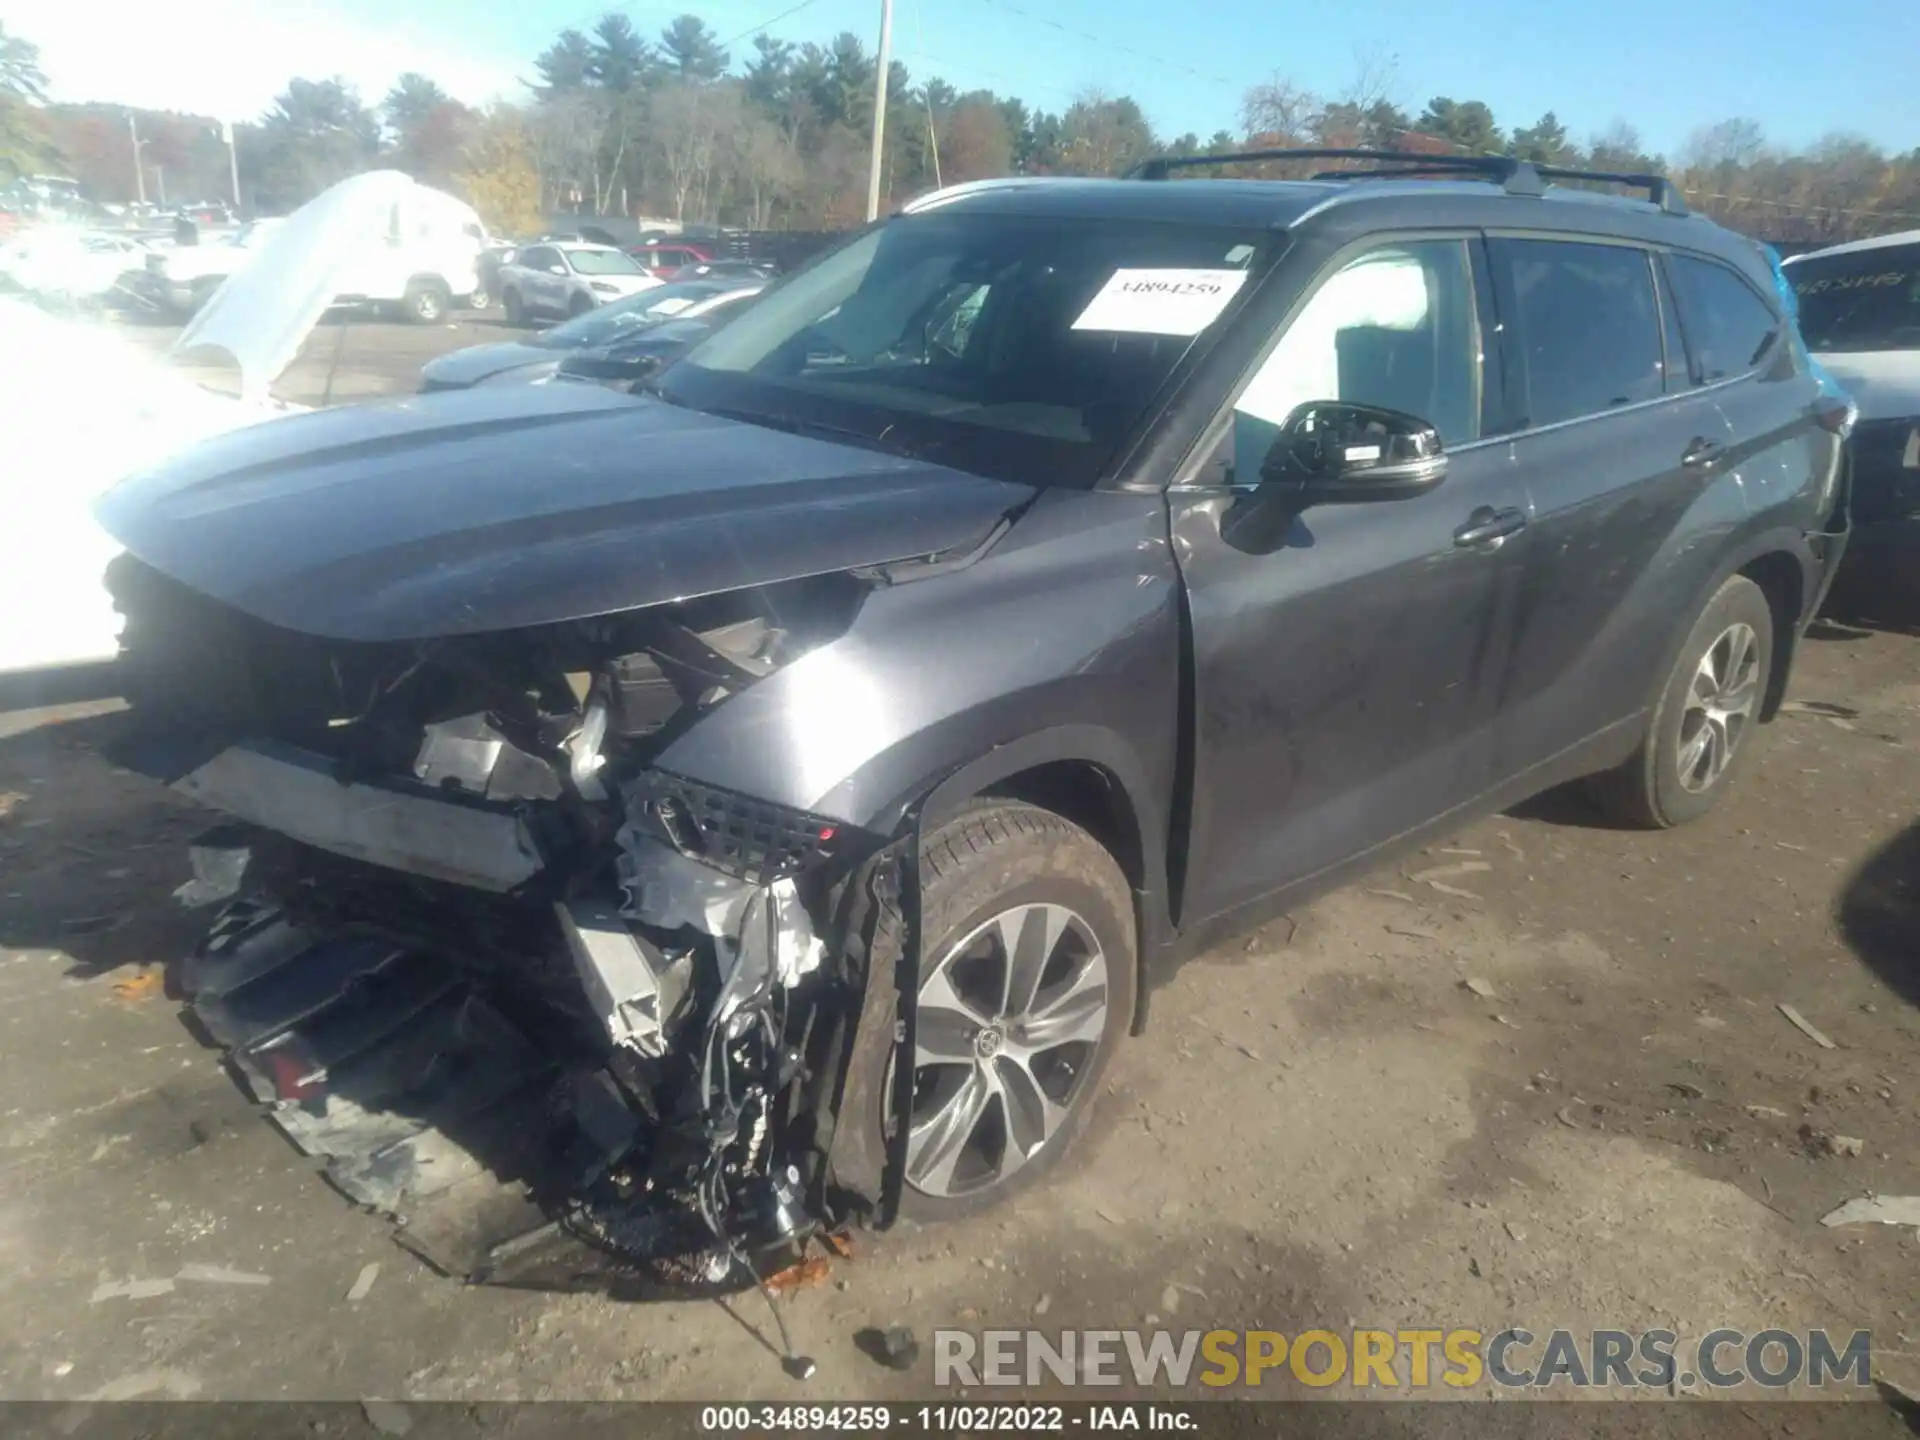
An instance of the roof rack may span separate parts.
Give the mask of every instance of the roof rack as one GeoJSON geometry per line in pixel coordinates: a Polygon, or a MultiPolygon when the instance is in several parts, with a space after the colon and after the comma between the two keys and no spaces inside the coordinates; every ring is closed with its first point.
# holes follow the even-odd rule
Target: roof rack
{"type": "Polygon", "coordinates": [[[1678,186],[1664,176],[1594,171],[1539,164],[1509,156],[1429,154],[1409,151],[1338,148],[1283,148],[1203,155],[1153,157],[1134,167],[1124,178],[1154,181],[1167,180],[1174,170],[1277,160],[1349,160],[1370,162],[1374,168],[1361,170],[1328,170],[1315,173],[1314,180],[1401,178],[1433,178],[1452,175],[1482,178],[1501,185],[1511,195],[1542,196],[1547,180],[1588,180],[1624,185],[1646,190],[1649,199],[1665,213],[1682,216],[1689,213],[1678,186]]]}

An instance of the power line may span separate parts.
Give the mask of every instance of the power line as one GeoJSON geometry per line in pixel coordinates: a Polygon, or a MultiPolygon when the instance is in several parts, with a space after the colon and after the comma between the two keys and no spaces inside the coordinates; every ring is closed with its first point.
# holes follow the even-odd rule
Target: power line
{"type": "Polygon", "coordinates": [[[809,8],[817,0],[800,0],[800,2],[768,19],[721,42],[719,47],[726,50],[740,41],[751,37],[792,16],[809,8]]]}
{"type": "Polygon", "coordinates": [[[1233,89],[1237,82],[1167,59],[1163,56],[1131,47],[1087,31],[1071,28],[1049,17],[1029,10],[1011,0],[985,0],[990,4],[1074,38],[1224,87],[1233,89]]]}

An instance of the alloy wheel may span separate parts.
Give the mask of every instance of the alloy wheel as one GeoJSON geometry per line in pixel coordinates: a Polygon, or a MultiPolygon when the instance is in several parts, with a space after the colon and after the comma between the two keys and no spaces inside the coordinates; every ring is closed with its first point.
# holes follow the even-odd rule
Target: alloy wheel
{"type": "Polygon", "coordinates": [[[1754,629],[1743,622],[1729,626],[1704,652],[1688,689],[1677,738],[1677,766],[1681,786],[1696,795],[1709,789],[1723,776],[1758,707],[1761,673],[1761,651],[1754,629]]]}
{"type": "Polygon", "coordinates": [[[1063,905],[1034,903],[1011,907],[974,929],[927,969],[919,991],[914,1058],[914,1094],[907,1148],[907,1179],[918,1191],[941,1198],[972,1194],[1002,1184],[1042,1151],[1076,1105],[1107,1025],[1109,1005],[1108,957],[1086,920],[1063,905]]]}

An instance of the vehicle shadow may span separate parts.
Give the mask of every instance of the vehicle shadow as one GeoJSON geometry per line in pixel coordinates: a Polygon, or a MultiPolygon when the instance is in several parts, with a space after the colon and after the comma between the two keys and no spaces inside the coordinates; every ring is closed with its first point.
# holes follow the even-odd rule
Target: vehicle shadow
{"type": "Polygon", "coordinates": [[[211,821],[210,816],[156,783],[114,768],[101,753],[127,719],[125,711],[94,706],[62,706],[25,714],[0,715],[0,948],[53,951],[69,959],[69,976],[86,979],[122,968],[162,964],[185,952],[203,922],[173,901],[172,891],[187,878],[187,845],[211,821]]]}
{"type": "Polygon", "coordinates": [[[1920,1008],[1920,821],[1869,857],[1844,884],[1836,909],[1836,919],[1844,942],[1880,979],[1910,1004],[1920,1008]]]}

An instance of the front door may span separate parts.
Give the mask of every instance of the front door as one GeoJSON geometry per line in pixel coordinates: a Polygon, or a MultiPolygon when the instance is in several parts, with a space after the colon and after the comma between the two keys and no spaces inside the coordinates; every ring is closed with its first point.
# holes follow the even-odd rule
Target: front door
{"type": "Polygon", "coordinates": [[[1194,783],[1179,919],[1184,927],[1239,909],[1430,821],[1481,793],[1492,774],[1490,702],[1506,652],[1504,591],[1527,539],[1525,499],[1505,441],[1483,439],[1482,336],[1487,326],[1472,259],[1478,241],[1461,236],[1392,243],[1334,266],[1234,400],[1230,426],[1208,484],[1170,491],[1172,535],[1190,600],[1195,694],[1194,783]],[[1250,487],[1280,423],[1300,404],[1327,398],[1382,406],[1430,421],[1448,447],[1449,471],[1436,487],[1411,499],[1315,507],[1262,526],[1250,487]]]}

